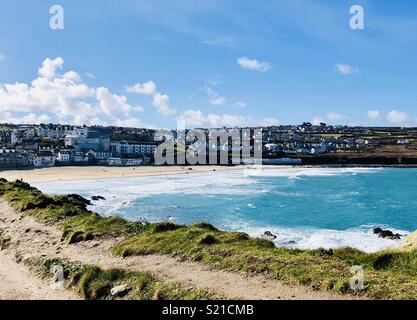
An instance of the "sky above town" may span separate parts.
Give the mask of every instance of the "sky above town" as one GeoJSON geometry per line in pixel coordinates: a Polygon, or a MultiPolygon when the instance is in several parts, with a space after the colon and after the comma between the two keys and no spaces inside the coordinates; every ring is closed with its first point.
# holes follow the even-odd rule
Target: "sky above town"
{"type": "Polygon", "coordinates": [[[258,126],[281,124],[296,124],[304,122],[356,125],[417,126],[417,2],[384,0],[363,1],[285,0],[274,1],[262,0],[126,0],[122,1],[40,0],[0,0],[0,122],[19,123],[55,123],[165,128],[186,127],[258,126]],[[364,11],[364,29],[352,29],[349,24],[352,16],[349,11],[352,5],[361,5],[364,11]],[[51,5],[60,5],[64,10],[64,29],[50,29],[51,5]]]}

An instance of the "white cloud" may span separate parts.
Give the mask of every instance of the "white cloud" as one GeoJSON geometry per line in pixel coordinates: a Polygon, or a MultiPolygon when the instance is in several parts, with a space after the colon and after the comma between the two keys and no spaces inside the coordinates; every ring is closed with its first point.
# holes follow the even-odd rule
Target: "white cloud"
{"type": "Polygon", "coordinates": [[[260,123],[261,126],[269,127],[272,126],[276,126],[280,124],[280,121],[278,119],[274,118],[265,118],[261,120],[260,123]]]}
{"type": "Polygon", "coordinates": [[[328,121],[333,121],[337,122],[339,121],[348,120],[349,118],[349,117],[338,113],[332,112],[329,113],[325,115],[327,116],[325,116],[328,121]]]}
{"type": "Polygon", "coordinates": [[[166,117],[172,116],[176,114],[176,110],[170,106],[170,99],[168,95],[157,92],[156,85],[153,81],[149,81],[142,84],[138,83],[132,86],[124,87],[127,92],[139,94],[144,95],[149,95],[153,97],[152,104],[156,109],[158,113],[166,117]]]}
{"type": "Polygon", "coordinates": [[[47,114],[37,115],[33,113],[26,114],[20,117],[18,116],[13,116],[13,114],[9,112],[4,112],[0,113],[0,118],[2,123],[21,124],[35,124],[46,123],[50,121],[50,117],[47,114]]]}
{"type": "Polygon", "coordinates": [[[207,95],[210,98],[209,103],[216,106],[224,105],[226,102],[226,98],[223,96],[222,96],[210,87],[208,86],[204,86],[202,89],[207,95]]]}
{"type": "Polygon", "coordinates": [[[126,116],[132,116],[137,112],[144,111],[141,107],[134,106],[128,103],[126,96],[114,94],[104,87],[97,88],[88,86],[77,72],[71,71],[60,73],[64,66],[64,60],[59,57],[55,59],[45,59],[38,71],[39,76],[29,83],[0,84],[0,114],[5,115],[5,119],[36,123],[40,121],[50,121],[75,124],[110,124],[116,122],[121,113],[126,116]]]}
{"type": "Polygon", "coordinates": [[[272,118],[265,118],[259,121],[254,120],[252,117],[240,115],[221,114],[217,114],[211,113],[204,115],[202,111],[193,109],[188,109],[179,116],[177,120],[180,122],[185,124],[185,126],[189,128],[194,127],[208,127],[212,128],[231,127],[240,127],[251,126],[255,127],[276,125],[280,123],[279,120],[272,118]]]}
{"type": "Polygon", "coordinates": [[[237,59],[237,63],[243,68],[257,71],[264,72],[268,71],[271,67],[271,64],[268,62],[262,62],[255,59],[251,59],[246,57],[241,57],[237,59]]]}
{"type": "Polygon", "coordinates": [[[102,87],[96,89],[96,99],[98,100],[101,111],[105,114],[109,116],[114,116],[121,112],[125,115],[129,115],[132,111],[138,112],[142,112],[144,108],[140,107],[134,107],[127,103],[127,99],[125,96],[121,96],[113,94],[106,88],[102,87]]]}
{"type": "Polygon", "coordinates": [[[210,100],[210,102],[211,104],[217,106],[224,105],[226,101],[225,97],[221,96],[218,97],[210,100]]]}
{"type": "Polygon", "coordinates": [[[397,125],[405,125],[410,123],[411,119],[410,115],[405,112],[401,111],[393,110],[387,114],[386,119],[389,123],[397,125]]]}
{"type": "Polygon", "coordinates": [[[322,116],[320,115],[315,117],[312,121],[313,126],[314,125],[318,125],[321,123],[330,122],[334,124],[342,124],[346,122],[346,121],[350,119],[348,116],[334,112],[330,112],[322,116]]]}
{"type": "Polygon", "coordinates": [[[204,40],[203,43],[205,44],[213,46],[231,46],[234,41],[235,40],[231,37],[219,37],[214,39],[204,40]]]}
{"type": "Polygon", "coordinates": [[[211,79],[207,81],[207,84],[211,86],[217,86],[223,83],[223,80],[219,79],[211,79]]]}
{"type": "Polygon", "coordinates": [[[185,123],[187,127],[191,127],[196,126],[217,128],[222,127],[229,127],[242,126],[249,122],[253,121],[249,118],[244,116],[223,114],[224,115],[220,115],[211,113],[205,116],[200,110],[187,110],[178,117],[178,121],[185,123]]]}
{"type": "Polygon", "coordinates": [[[119,120],[115,121],[115,125],[120,127],[137,128],[154,128],[153,126],[145,123],[141,120],[137,118],[129,118],[125,119],[117,119],[119,120]]]}
{"type": "Polygon", "coordinates": [[[379,111],[377,110],[372,110],[367,113],[368,118],[372,119],[373,120],[379,120],[381,117],[381,115],[379,111]]]}
{"type": "Polygon", "coordinates": [[[247,103],[242,101],[239,101],[235,103],[234,106],[238,108],[244,108],[248,106],[248,105],[247,103]]]}
{"type": "Polygon", "coordinates": [[[168,95],[158,93],[154,95],[153,102],[152,101],[153,106],[155,106],[158,112],[162,115],[168,117],[168,116],[172,116],[176,114],[176,110],[170,107],[170,99],[168,95]]]}
{"type": "Polygon", "coordinates": [[[52,60],[48,58],[43,61],[42,66],[39,70],[38,72],[40,76],[49,80],[50,79],[54,78],[58,69],[62,69],[64,62],[64,61],[61,57],[55,58],[57,59],[52,60]]]}
{"type": "Polygon", "coordinates": [[[355,74],[360,72],[359,68],[355,66],[353,66],[346,64],[338,64],[337,63],[336,68],[341,74],[346,75],[350,75],[355,74]]]}
{"type": "Polygon", "coordinates": [[[128,87],[126,87],[126,91],[132,93],[140,94],[145,95],[152,95],[156,93],[156,86],[154,82],[153,81],[149,81],[142,84],[138,83],[135,84],[135,85],[128,87]]]}
{"type": "Polygon", "coordinates": [[[325,121],[322,117],[318,116],[317,116],[312,120],[312,124],[315,125],[321,125],[319,124],[325,122],[325,121]]]}

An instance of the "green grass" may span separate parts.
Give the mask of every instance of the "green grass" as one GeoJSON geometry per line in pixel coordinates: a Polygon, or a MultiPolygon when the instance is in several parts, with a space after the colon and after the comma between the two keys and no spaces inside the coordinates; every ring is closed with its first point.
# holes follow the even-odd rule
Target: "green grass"
{"type": "Polygon", "coordinates": [[[177,283],[169,283],[160,280],[148,273],[138,272],[131,272],[119,269],[114,269],[104,270],[99,267],[92,265],[84,265],[59,259],[44,259],[36,258],[25,262],[29,265],[35,266],[43,277],[51,276],[50,271],[53,266],[58,265],[63,267],[64,271],[64,276],[68,281],[69,287],[73,287],[84,299],[93,300],[104,300],[117,299],[111,293],[111,289],[119,285],[126,285],[132,289],[126,295],[120,298],[134,300],[196,300],[221,299],[221,297],[204,290],[184,286],[177,283]]]}
{"type": "Polygon", "coordinates": [[[62,231],[63,240],[72,243],[105,236],[117,236],[137,233],[148,227],[148,223],[136,222],[130,222],[118,217],[102,217],[95,213],[87,210],[87,205],[90,204],[89,200],[77,195],[55,196],[49,196],[21,181],[9,182],[1,178],[0,183],[0,195],[7,201],[17,210],[35,218],[42,223],[59,224],[62,231]]]}
{"type": "Polygon", "coordinates": [[[349,248],[333,250],[298,250],[273,247],[273,243],[268,241],[250,237],[246,234],[220,231],[207,224],[200,224],[191,226],[184,226],[151,228],[118,244],[112,251],[117,255],[124,256],[158,254],[170,255],[193,261],[201,262],[217,269],[252,274],[261,274],[273,279],[282,280],[290,284],[309,286],[314,289],[329,290],[343,294],[354,293],[350,288],[351,266],[358,265],[363,266],[365,273],[365,289],[362,293],[371,298],[380,299],[417,299],[417,252],[392,252],[386,251],[373,254],[368,254],[349,248]]]}

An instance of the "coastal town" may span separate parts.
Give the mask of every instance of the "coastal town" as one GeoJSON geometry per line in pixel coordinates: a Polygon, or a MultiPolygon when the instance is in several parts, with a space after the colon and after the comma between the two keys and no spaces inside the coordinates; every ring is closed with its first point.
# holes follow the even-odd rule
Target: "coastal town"
{"type": "MultiPolygon", "coordinates": [[[[155,141],[155,130],[149,129],[92,126],[94,127],[50,124],[29,125],[20,125],[2,124],[0,128],[0,169],[37,168],[59,166],[137,166],[154,164],[154,154],[159,142],[155,141]]],[[[417,164],[417,147],[415,140],[417,129],[409,128],[384,128],[333,126],[322,123],[318,125],[304,123],[300,125],[277,126],[262,128],[262,152],[264,164],[289,164],[293,165],[306,164],[342,164],[346,161],[355,161],[359,164],[417,164]]],[[[231,143],[222,146],[219,141],[216,149],[231,151],[231,143]]],[[[209,134],[209,129],[203,129],[207,137],[209,134]]],[[[188,148],[193,142],[188,141],[186,147],[188,148]]],[[[198,146],[208,149],[208,145],[198,146]]],[[[177,134],[172,131],[174,140],[177,134]]]]}

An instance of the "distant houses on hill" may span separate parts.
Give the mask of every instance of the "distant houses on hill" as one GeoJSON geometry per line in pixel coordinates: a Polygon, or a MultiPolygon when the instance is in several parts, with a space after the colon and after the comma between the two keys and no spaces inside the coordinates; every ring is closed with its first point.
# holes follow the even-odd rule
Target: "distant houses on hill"
{"type": "MultiPolygon", "coordinates": [[[[155,151],[159,142],[154,141],[156,131],[149,129],[93,126],[80,126],[45,124],[37,125],[7,125],[0,125],[0,168],[11,168],[92,165],[125,166],[147,165],[153,163],[155,151]]],[[[348,157],[353,154],[367,154],[387,150],[392,153],[407,151],[408,156],[413,154],[417,148],[417,129],[409,128],[384,128],[332,126],[321,123],[317,126],[307,122],[300,125],[285,125],[262,128],[262,153],[265,164],[299,164],[300,158],[309,160],[327,155],[337,158],[344,155],[348,157]]],[[[184,146],[178,139],[178,133],[174,130],[166,133],[165,138],[174,140],[177,146],[193,152],[208,152],[213,150],[232,152],[232,144],[219,141],[212,143],[197,141],[186,141],[184,146]]],[[[208,142],[213,132],[207,129],[202,129],[208,142]]],[[[255,151],[251,145],[251,153],[255,151]]]]}

